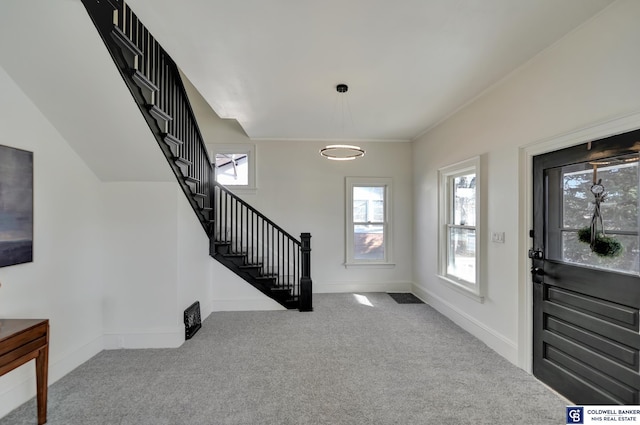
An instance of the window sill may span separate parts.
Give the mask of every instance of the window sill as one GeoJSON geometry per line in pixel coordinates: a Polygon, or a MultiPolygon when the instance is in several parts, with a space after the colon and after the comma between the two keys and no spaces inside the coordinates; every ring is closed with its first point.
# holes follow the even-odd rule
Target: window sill
{"type": "Polygon", "coordinates": [[[477,293],[471,289],[447,277],[442,275],[437,275],[440,279],[445,285],[459,293],[466,296],[471,299],[479,303],[484,303],[484,296],[477,293]]]}
{"type": "Polygon", "coordinates": [[[369,263],[364,262],[362,263],[344,263],[345,268],[375,268],[382,269],[395,268],[396,264],[394,263],[373,262],[369,262],[369,263]]]}

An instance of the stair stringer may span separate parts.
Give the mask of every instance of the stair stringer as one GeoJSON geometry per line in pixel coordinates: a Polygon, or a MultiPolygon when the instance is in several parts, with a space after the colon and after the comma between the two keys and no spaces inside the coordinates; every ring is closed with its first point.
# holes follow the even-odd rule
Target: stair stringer
{"type": "Polygon", "coordinates": [[[247,268],[253,265],[247,263],[247,256],[239,253],[230,253],[226,244],[219,243],[212,239],[210,241],[210,255],[222,265],[259,291],[285,308],[290,309],[298,308],[299,304],[297,298],[292,296],[290,291],[275,286],[273,280],[262,274],[260,265],[256,264],[254,268],[247,268]]]}
{"type": "Polygon", "coordinates": [[[253,286],[252,284],[236,274],[234,270],[228,267],[217,259],[213,257],[211,258],[212,276],[212,287],[213,299],[211,305],[213,311],[279,311],[286,310],[286,308],[253,286]]]}
{"type": "Polygon", "coordinates": [[[143,76],[137,68],[142,59],[142,53],[122,32],[112,21],[113,7],[109,2],[102,2],[90,0],[82,0],[85,7],[113,60],[124,82],[128,88],[134,100],[165,157],[179,184],[206,233],[209,234],[210,224],[209,211],[201,207],[188,184],[185,165],[172,151],[172,141],[176,138],[166,132],[166,122],[173,118],[149,102],[155,98],[157,91],[157,87],[143,76]]]}

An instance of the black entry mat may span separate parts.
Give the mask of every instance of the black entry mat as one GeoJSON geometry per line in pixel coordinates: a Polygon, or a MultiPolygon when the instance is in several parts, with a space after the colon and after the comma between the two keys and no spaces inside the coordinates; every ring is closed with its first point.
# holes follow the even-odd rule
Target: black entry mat
{"type": "Polygon", "coordinates": [[[388,295],[392,297],[397,303],[402,304],[424,304],[424,302],[411,293],[388,293],[388,295]]]}

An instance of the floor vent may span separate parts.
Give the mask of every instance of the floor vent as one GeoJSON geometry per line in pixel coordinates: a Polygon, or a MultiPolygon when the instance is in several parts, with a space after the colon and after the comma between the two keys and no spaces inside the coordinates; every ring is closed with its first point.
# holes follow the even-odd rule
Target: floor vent
{"type": "Polygon", "coordinates": [[[191,339],[195,334],[201,327],[201,321],[200,306],[199,301],[196,301],[184,311],[185,337],[186,340],[191,339]]]}
{"type": "Polygon", "coordinates": [[[424,304],[424,302],[411,293],[388,293],[388,295],[394,299],[398,304],[424,304]]]}

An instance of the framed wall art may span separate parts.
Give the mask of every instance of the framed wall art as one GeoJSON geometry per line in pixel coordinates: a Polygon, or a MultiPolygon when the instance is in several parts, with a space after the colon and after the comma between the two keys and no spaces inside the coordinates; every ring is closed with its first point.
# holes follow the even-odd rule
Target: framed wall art
{"type": "Polygon", "coordinates": [[[33,153],[23,150],[0,145],[0,267],[9,266],[33,261],[33,153]]]}

